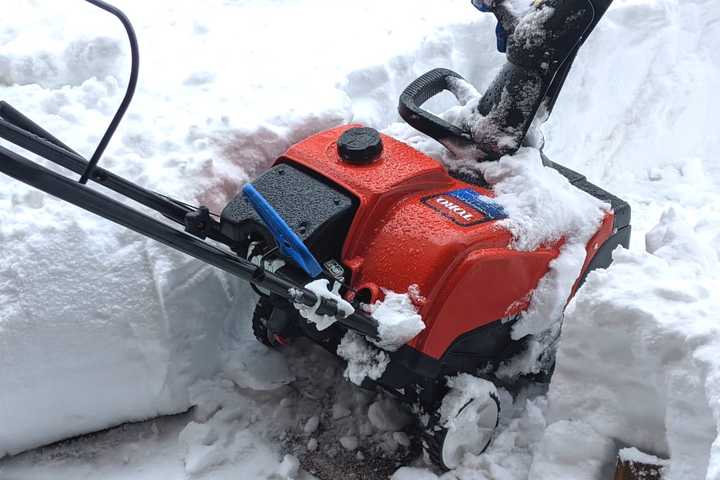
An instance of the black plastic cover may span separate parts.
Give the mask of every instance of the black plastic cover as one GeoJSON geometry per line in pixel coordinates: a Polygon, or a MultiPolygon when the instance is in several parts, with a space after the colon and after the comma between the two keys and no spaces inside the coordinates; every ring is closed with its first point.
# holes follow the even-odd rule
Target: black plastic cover
{"type": "MultiPolygon", "coordinates": [[[[252,183],[321,261],[336,255],[345,239],[356,210],[354,198],[339,187],[314,176],[297,166],[289,164],[280,164],[265,172],[252,183]]],[[[272,238],[252,206],[239,194],[226,206],[221,215],[221,232],[237,243],[237,249],[242,249],[250,236],[257,240],[259,236],[272,246],[272,238]]]]}

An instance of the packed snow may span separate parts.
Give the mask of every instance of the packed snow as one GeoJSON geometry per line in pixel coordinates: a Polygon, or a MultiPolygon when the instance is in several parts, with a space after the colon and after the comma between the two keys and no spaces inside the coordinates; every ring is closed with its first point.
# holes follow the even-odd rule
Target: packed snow
{"type": "MultiPolygon", "coordinates": [[[[379,340],[374,343],[384,350],[395,351],[418,335],[425,329],[425,325],[409,293],[401,294],[386,290],[382,301],[376,302],[371,308],[371,315],[378,323],[379,340]]],[[[410,288],[417,290],[417,285],[410,288]]]]}
{"type": "Polygon", "coordinates": [[[717,454],[720,411],[718,349],[720,345],[720,325],[715,318],[720,307],[718,250],[711,243],[717,232],[699,228],[669,211],[659,226],[647,235],[655,253],[616,251],[614,267],[610,271],[591,274],[584,292],[568,310],[554,381],[549,391],[550,407],[548,419],[553,422],[571,418],[585,423],[606,437],[671,460],[666,470],[666,478],[671,480],[685,478],[717,478],[720,472],[717,454]],[[709,232],[711,239],[702,239],[709,232]]]}
{"type": "Polygon", "coordinates": [[[492,383],[478,378],[468,374],[461,374],[456,377],[448,379],[448,384],[450,391],[444,398],[439,412],[441,417],[441,423],[444,427],[451,428],[455,427],[458,414],[472,399],[484,399],[489,396],[497,397],[497,392],[496,387],[492,383]]]}
{"type": "MultiPolygon", "coordinates": [[[[0,197],[0,455],[12,455],[53,442],[134,421],[144,421],[0,460],[0,477],[16,479],[256,478],[260,479],[369,478],[468,480],[572,479],[611,478],[618,451],[630,446],[661,459],[668,479],[720,479],[720,334],[717,320],[720,252],[720,139],[716,133],[720,77],[720,10],[714,0],[617,0],[580,54],[550,121],[543,126],[547,154],[632,204],[634,235],[630,251],[617,251],[613,268],[592,274],[566,312],[556,371],[548,392],[533,383],[512,394],[499,388],[502,417],[495,440],[484,456],[468,455],[458,469],[443,475],[423,463],[409,417],[394,401],[343,381],[343,368],[326,352],[302,343],[281,354],[266,349],[253,340],[248,324],[255,298],[248,287],[222,273],[3,177],[0,197]]],[[[494,51],[494,19],[478,13],[465,1],[402,0],[351,4],[326,0],[264,2],[257,0],[182,2],[116,0],[135,22],[142,46],[142,76],[136,100],[102,165],[153,190],[219,210],[239,189],[293,143],[317,131],[354,120],[386,131],[448,163],[452,161],[439,145],[399,122],[394,109],[401,89],[416,77],[435,66],[457,70],[482,92],[504,59],[494,51]]],[[[120,100],[127,77],[128,54],[120,25],[83,2],[7,0],[0,32],[0,95],[82,154],[90,156],[120,100]]],[[[603,205],[581,205],[562,197],[553,220],[502,193],[503,178],[522,178],[525,172],[550,177],[536,162],[506,158],[486,173],[499,172],[495,188],[505,207],[545,226],[576,233],[574,259],[591,224],[561,223],[573,217],[595,222],[603,205]]],[[[556,312],[576,262],[560,258],[535,294],[555,292],[542,312],[556,312]]],[[[552,239],[551,229],[544,240],[517,229],[516,248],[552,239]]],[[[519,324],[517,335],[544,329],[543,315],[519,324]]],[[[456,101],[445,96],[427,106],[442,113],[456,101]]],[[[555,199],[533,189],[526,198],[555,199]]],[[[519,158],[530,158],[537,153],[524,149],[519,158]]],[[[468,88],[463,102],[469,104],[474,94],[468,88]]]]}
{"type": "Polygon", "coordinates": [[[323,299],[333,300],[337,303],[338,313],[346,317],[350,316],[355,312],[355,308],[340,295],[341,284],[335,281],[333,287],[329,288],[330,282],[326,279],[318,279],[304,286],[305,288],[315,294],[317,298],[315,305],[309,307],[302,304],[296,304],[294,305],[302,317],[310,323],[314,324],[318,331],[328,330],[339,319],[335,316],[317,313],[323,299]]]}
{"type": "Polygon", "coordinates": [[[631,462],[646,465],[652,465],[662,467],[666,466],[669,462],[652,455],[640,451],[634,447],[621,449],[618,455],[619,460],[625,462],[631,462]]]}
{"type": "Polygon", "coordinates": [[[344,336],[337,350],[338,355],[348,363],[345,372],[345,377],[358,386],[362,384],[365,379],[376,380],[382,377],[390,361],[390,356],[385,352],[375,347],[361,335],[349,330],[344,336]]]}

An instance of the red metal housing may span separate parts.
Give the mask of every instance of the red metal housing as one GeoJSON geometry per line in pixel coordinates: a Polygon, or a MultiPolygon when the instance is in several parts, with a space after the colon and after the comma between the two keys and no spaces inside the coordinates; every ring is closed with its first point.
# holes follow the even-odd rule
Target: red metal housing
{"type": "MultiPolygon", "coordinates": [[[[446,194],[461,189],[470,189],[486,197],[493,197],[492,191],[454,179],[437,161],[390,137],[383,136],[384,150],[379,159],[367,165],[350,164],[342,160],[337,151],[336,142],[342,133],[355,125],[348,125],[318,134],[292,147],[278,162],[299,164],[340,185],[357,198],[359,206],[343,248],[342,261],[352,272],[352,287],[357,290],[369,289],[373,301],[382,299],[382,288],[405,293],[411,285],[417,285],[425,301],[418,305],[427,328],[409,344],[429,357],[439,359],[459,336],[488,324],[517,314],[527,308],[531,293],[548,270],[550,262],[558,256],[562,241],[526,253],[510,248],[511,234],[496,221],[485,218],[480,211],[446,194]]],[[[586,269],[597,250],[613,234],[613,214],[609,213],[587,248],[586,269]]]]}

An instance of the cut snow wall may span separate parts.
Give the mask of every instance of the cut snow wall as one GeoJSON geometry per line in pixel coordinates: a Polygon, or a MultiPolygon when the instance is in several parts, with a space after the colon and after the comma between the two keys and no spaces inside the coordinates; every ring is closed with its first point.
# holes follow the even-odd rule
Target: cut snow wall
{"type": "MultiPolygon", "coordinates": [[[[702,230],[690,225],[671,210],[665,214],[660,225],[648,234],[648,249],[654,253],[634,253],[620,249],[615,252],[615,262],[609,271],[594,272],[568,310],[554,378],[549,393],[548,423],[571,419],[584,423],[620,447],[633,446],[671,460],[666,473],[668,480],[695,479],[717,479],[720,475],[720,355],[720,276],[719,249],[708,248],[708,239],[702,230]]],[[[544,441],[552,443],[553,439],[546,436],[544,441]]]]}

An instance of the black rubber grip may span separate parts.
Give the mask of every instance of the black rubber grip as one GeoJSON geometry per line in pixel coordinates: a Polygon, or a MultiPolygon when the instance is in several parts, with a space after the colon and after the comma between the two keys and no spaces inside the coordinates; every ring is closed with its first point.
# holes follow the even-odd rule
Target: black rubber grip
{"type": "Polygon", "coordinates": [[[454,93],[448,82],[449,78],[465,79],[458,74],[448,69],[439,68],[430,71],[420,77],[407,87],[400,97],[399,114],[407,123],[419,131],[435,139],[452,151],[465,147],[476,149],[475,144],[468,133],[420,107],[431,98],[446,90],[454,93]]]}

